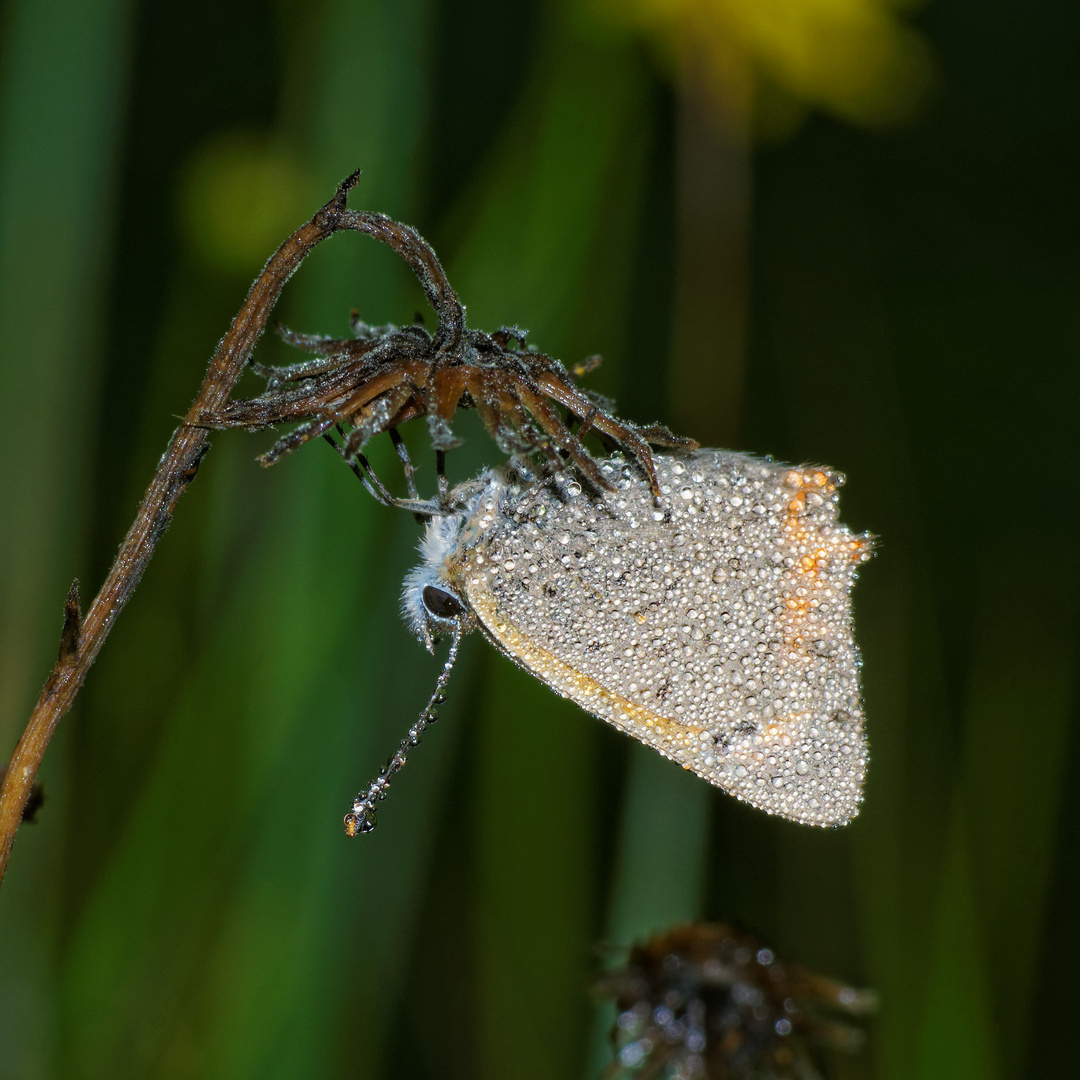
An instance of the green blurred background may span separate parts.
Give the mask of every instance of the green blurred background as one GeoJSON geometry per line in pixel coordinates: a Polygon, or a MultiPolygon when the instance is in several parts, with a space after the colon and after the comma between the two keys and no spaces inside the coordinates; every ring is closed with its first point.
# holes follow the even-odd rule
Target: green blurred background
{"type": "MultiPolygon", "coordinates": [[[[178,416],[188,408],[211,352],[267,254],[358,165],[365,175],[351,202],[415,224],[436,246],[477,328],[517,323],[564,361],[605,354],[587,385],[615,396],[625,417],[667,423],[704,441],[845,470],[844,519],[883,538],[855,596],[873,757],[863,813],[849,829],[820,832],[758,815],[614,733],[470,640],[439,723],[400,779],[373,836],[347,841],[340,817],[425,702],[439,665],[408,636],[395,603],[419,531],[407,515],[376,506],[320,443],[264,471],[253,460],[273,437],[223,432],[48,754],[39,822],[22,830],[0,901],[0,1077],[373,1077],[505,1080],[596,1077],[608,1021],[588,995],[601,941],[621,944],[687,916],[740,919],[785,956],[881,993],[867,1051],[837,1065],[835,1075],[896,1080],[1068,1075],[1080,954],[1076,711],[1078,598],[1076,463],[1080,7],[1065,1],[939,0],[917,9],[883,0],[611,0],[187,0],[5,0],[0,23],[0,756],[13,746],[53,657],[70,578],[96,591],[178,416]]],[[[346,234],[321,247],[287,289],[279,315],[302,331],[345,334],[351,306],[371,322],[410,321],[423,296],[389,250],[346,234]]],[[[458,478],[499,459],[483,433],[464,422],[467,445],[450,460],[458,478]]],[[[281,342],[266,340],[260,359],[291,362],[281,342]]],[[[415,431],[422,486],[434,470],[415,431]]]]}

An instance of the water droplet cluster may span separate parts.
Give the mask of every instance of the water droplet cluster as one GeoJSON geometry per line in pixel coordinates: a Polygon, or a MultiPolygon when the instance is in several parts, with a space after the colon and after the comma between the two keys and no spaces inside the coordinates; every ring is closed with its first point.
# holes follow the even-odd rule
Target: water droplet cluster
{"type": "Polygon", "coordinates": [[[858,568],[872,553],[869,537],[856,535],[838,522],[837,491],[844,477],[819,468],[795,468],[730,452],[703,449],[689,455],[654,455],[662,496],[658,503],[638,472],[618,456],[600,464],[616,491],[602,495],[583,490],[573,479],[518,486],[488,474],[439,573],[458,591],[493,642],[562,695],[746,802],[792,820],[820,826],[845,824],[857,813],[867,761],[850,595],[858,568]]]}

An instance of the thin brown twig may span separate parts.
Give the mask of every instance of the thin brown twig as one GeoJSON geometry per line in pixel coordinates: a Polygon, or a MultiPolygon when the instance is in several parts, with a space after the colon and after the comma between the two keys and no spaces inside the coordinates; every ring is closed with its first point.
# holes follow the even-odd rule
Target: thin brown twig
{"type": "MultiPolygon", "coordinates": [[[[74,583],[67,599],[59,654],[9,763],[0,786],[0,882],[6,870],[15,836],[45,751],[60,720],[67,712],[117,617],[130,598],[158,543],[171,521],[178,500],[197,473],[208,446],[209,429],[198,418],[222,411],[245,367],[286,282],[316,245],[340,230],[359,230],[399,250],[413,248],[417,242],[414,232],[379,214],[347,210],[345,200],[360,176],[358,171],[341,183],[333,198],[278,248],[252,286],[245,301],[216,350],[196,400],[171,439],[103,585],[83,618],[79,612],[78,583],[74,583]]],[[[446,315],[453,331],[462,310],[433,255],[417,273],[426,292],[441,316],[446,315]]]]}

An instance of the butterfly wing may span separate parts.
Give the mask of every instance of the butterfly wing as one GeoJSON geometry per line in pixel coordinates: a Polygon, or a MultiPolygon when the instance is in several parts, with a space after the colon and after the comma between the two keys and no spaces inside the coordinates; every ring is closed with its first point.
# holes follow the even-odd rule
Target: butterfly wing
{"type": "Polygon", "coordinates": [[[659,509],[639,474],[616,457],[603,465],[618,490],[603,497],[582,493],[576,483],[538,485],[488,505],[450,561],[450,575],[486,631],[502,651],[565,697],[744,801],[773,814],[814,825],[843,825],[857,813],[867,761],[850,596],[857,568],[870,554],[870,538],[853,534],[837,520],[837,489],[843,478],[820,469],[788,467],[720,450],[678,457],[655,455],[665,503],[659,509]]]}

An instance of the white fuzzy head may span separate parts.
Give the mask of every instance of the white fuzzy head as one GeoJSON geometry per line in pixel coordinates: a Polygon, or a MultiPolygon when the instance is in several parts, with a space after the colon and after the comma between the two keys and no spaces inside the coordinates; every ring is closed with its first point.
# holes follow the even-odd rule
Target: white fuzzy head
{"type": "Polygon", "coordinates": [[[461,511],[435,515],[428,520],[424,534],[418,546],[423,560],[405,578],[401,600],[401,611],[411,630],[432,653],[437,638],[452,632],[470,612],[467,599],[453,584],[449,562],[459,547],[473,544],[485,527],[480,511],[482,504],[490,511],[499,505],[507,492],[518,492],[523,470],[503,467],[485,471],[473,480],[458,485],[451,493],[453,503],[462,507],[461,511]]]}
{"type": "Polygon", "coordinates": [[[432,517],[427,523],[424,534],[418,546],[422,560],[405,578],[401,600],[401,612],[413,633],[433,652],[436,639],[449,628],[453,619],[466,610],[464,602],[450,583],[446,565],[446,561],[456,548],[466,517],[461,513],[432,517]]]}

